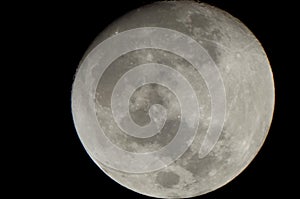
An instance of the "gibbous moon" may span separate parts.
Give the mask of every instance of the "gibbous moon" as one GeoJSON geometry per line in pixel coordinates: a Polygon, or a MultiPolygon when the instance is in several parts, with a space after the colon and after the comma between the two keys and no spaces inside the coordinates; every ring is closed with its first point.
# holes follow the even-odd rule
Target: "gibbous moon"
{"type": "Polygon", "coordinates": [[[207,4],[190,1],[169,1],[167,2],[157,2],[132,11],[111,24],[97,37],[85,54],[77,71],[72,90],[72,113],[78,135],[87,153],[100,169],[118,183],[129,189],[144,195],[161,198],[185,198],[197,196],[213,191],[229,182],[242,172],[253,159],[260,149],[267,135],[271,123],[274,106],[274,85],[272,73],[267,57],[260,43],[247,27],[238,20],[226,12],[207,4]]]}

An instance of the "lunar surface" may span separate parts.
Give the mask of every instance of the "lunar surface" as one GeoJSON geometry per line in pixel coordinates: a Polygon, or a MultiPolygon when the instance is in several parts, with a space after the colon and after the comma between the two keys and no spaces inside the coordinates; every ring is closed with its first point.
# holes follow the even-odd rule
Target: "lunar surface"
{"type": "Polygon", "coordinates": [[[77,71],[72,90],[72,113],[78,135],[86,151],[97,165],[114,180],[127,188],[144,195],[161,198],[185,198],[197,196],[213,191],[229,182],[243,171],[259,151],[267,135],[272,119],[274,104],[274,85],[271,69],[266,55],[260,43],[251,32],[240,21],[224,11],[206,4],[189,1],[170,1],[153,3],[135,10],[118,19],[103,31],[95,40],[85,54],[77,71]]]}

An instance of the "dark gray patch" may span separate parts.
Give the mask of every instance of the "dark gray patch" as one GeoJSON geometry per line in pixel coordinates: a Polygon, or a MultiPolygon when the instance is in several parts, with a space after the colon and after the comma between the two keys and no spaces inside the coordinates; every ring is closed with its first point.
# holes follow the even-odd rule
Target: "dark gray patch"
{"type": "Polygon", "coordinates": [[[220,56],[222,55],[218,48],[217,46],[216,48],[216,44],[208,42],[203,42],[202,46],[203,46],[208,53],[216,64],[217,64],[217,66],[220,61],[220,56]]]}
{"type": "Polygon", "coordinates": [[[175,185],[179,183],[180,177],[180,176],[173,172],[169,171],[170,172],[160,172],[157,174],[156,181],[158,184],[165,188],[171,188],[175,185]]]}
{"type": "Polygon", "coordinates": [[[205,32],[209,31],[209,30],[211,26],[211,22],[208,18],[203,15],[199,14],[193,14],[190,16],[191,20],[191,25],[194,27],[200,28],[205,32]]]}
{"type": "Polygon", "coordinates": [[[185,169],[189,171],[195,176],[203,176],[203,174],[208,173],[208,172],[211,168],[212,165],[215,165],[215,158],[211,156],[206,156],[206,157],[201,159],[198,157],[198,153],[196,153],[188,160],[188,164],[185,167],[185,169]]]}

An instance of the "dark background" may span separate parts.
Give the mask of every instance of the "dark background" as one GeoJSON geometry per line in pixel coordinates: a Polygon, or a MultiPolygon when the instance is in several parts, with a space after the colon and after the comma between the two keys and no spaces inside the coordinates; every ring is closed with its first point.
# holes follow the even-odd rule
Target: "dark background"
{"type": "MultiPolygon", "coordinates": [[[[73,124],[71,109],[71,88],[76,69],[85,51],[96,36],[108,25],[117,18],[133,9],[154,1],[142,0],[132,0],[128,1],[100,1],[96,3],[85,1],[77,1],[67,4],[40,1],[39,3],[17,3],[11,7],[20,9],[15,20],[10,12],[12,22],[8,23],[15,28],[13,41],[24,42],[17,48],[23,63],[18,73],[21,77],[24,72],[31,74],[21,83],[26,85],[26,91],[19,89],[24,100],[22,106],[28,111],[22,116],[26,121],[26,134],[23,138],[31,141],[25,141],[25,147],[18,153],[23,155],[18,155],[17,166],[13,173],[18,175],[12,179],[11,185],[18,188],[10,193],[18,193],[41,197],[46,196],[87,197],[106,198],[149,198],[124,188],[112,180],[99,169],[88,156],[80,142],[73,124]]],[[[247,198],[277,196],[290,196],[295,190],[297,184],[290,180],[296,177],[295,160],[297,156],[292,154],[297,148],[290,142],[295,139],[296,130],[292,128],[291,114],[293,85],[297,85],[291,75],[296,72],[295,65],[292,61],[292,47],[295,43],[295,31],[296,27],[294,5],[287,1],[283,2],[258,0],[205,0],[203,1],[220,8],[228,12],[242,21],[256,36],[262,44],[269,58],[274,75],[276,90],[276,104],[274,116],[271,128],[265,143],[259,153],[249,166],[237,177],[231,182],[215,191],[199,197],[203,199],[214,198],[247,198]]]]}

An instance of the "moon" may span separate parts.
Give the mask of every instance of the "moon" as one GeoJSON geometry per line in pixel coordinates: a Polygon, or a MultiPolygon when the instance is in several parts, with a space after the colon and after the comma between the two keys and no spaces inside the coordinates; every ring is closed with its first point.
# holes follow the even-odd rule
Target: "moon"
{"type": "Polygon", "coordinates": [[[266,138],[272,120],[275,98],[273,77],[268,59],[260,43],[244,24],[226,12],[210,5],[191,1],[161,1],[139,8],[118,19],[101,32],[85,53],[76,73],[72,91],[72,110],[74,123],[79,137],[87,153],[100,169],[118,183],[129,189],[144,195],[160,198],[187,198],[201,195],[216,190],[231,181],[245,169],[258,153],[266,138]]]}

